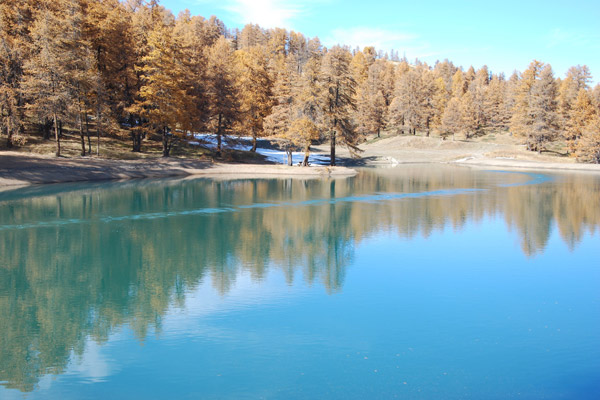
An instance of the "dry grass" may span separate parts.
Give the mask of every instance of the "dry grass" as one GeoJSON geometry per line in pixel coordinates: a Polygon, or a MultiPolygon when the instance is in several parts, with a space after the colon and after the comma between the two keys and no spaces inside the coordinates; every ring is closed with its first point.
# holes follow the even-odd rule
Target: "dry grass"
{"type": "MultiPolygon", "coordinates": [[[[99,154],[97,156],[97,136],[90,136],[92,153],[85,156],[90,158],[125,160],[142,160],[162,158],[162,144],[160,136],[156,135],[148,137],[142,141],[142,152],[132,152],[132,144],[127,131],[123,130],[117,135],[100,137],[99,154]]],[[[208,161],[213,161],[245,163],[265,163],[264,157],[259,154],[241,151],[224,149],[222,157],[218,158],[212,150],[196,145],[190,145],[186,139],[177,139],[172,146],[170,157],[175,158],[208,161]]],[[[40,155],[51,157],[55,154],[56,144],[53,138],[46,140],[39,135],[28,135],[26,143],[20,146],[7,149],[5,136],[0,135],[0,151],[9,150],[25,154],[40,155]]],[[[81,158],[81,140],[78,132],[66,130],[61,139],[61,157],[68,158],[81,158]]],[[[88,151],[88,142],[85,138],[86,152],[88,151]]]]}

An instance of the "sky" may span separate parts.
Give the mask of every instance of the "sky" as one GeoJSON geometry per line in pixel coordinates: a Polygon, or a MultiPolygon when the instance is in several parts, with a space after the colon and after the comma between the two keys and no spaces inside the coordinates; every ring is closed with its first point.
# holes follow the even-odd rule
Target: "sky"
{"type": "Polygon", "coordinates": [[[448,59],[458,66],[478,68],[486,64],[493,73],[503,72],[507,77],[515,70],[524,71],[533,59],[551,64],[556,77],[563,77],[570,66],[587,65],[591,71],[594,83],[600,82],[600,0],[543,1],[507,0],[500,2],[431,0],[427,1],[386,0],[382,1],[343,0],[162,0],[161,4],[176,15],[187,7],[193,15],[208,17],[215,14],[229,28],[241,28],[248,23],[255,23],[265,28],[280,27],[303,33],[307,37],[319,37],[325,46],[339,44],[362,48],[369,45],[385,51],[395,49],[412,61],[417,58],[432,65],[437,60],[448,59]]]}

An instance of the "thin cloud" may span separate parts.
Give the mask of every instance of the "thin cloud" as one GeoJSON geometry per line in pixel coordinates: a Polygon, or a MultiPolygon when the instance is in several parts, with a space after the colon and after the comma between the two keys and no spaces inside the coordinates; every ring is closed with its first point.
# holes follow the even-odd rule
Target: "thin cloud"
{"type": "Polygon", "coordinates": [[[567,45],[573,47],[588,47],[597,48],[599,47],[597,43],[600,38],[600,35],[591,35],[568,31],[558,28],[556,28],[549,33],[546,37],[547,42],[546,47],[551,48],[567,45]]]}
{"type": "Polygon", "coordinates": [[[329,46],[336,45],[347,45],[353,47],[357,46],[361,48],[368,46],[372,46],[379,50],[387,51],[393,49],[401,52],[405,52],[407,56],[420,58],[431,56],[438,53],[432,51],[428,43],[422,41],[416,34],[369,27],[357,27],[348,29],[334,29],[330,35],[324,39],[324,43],[329,46]]]}
{"type": "Polygon", "coordinates": [[[233,0],[226,3],[222,8],[233,14],[239,23],[250,23],[257,24],[264,28],[273,28],[278,27],[292,29],[293,22],[296,17],[307,12],[307,7],[298,3],[293,1],[277,0],[233,0]]]}

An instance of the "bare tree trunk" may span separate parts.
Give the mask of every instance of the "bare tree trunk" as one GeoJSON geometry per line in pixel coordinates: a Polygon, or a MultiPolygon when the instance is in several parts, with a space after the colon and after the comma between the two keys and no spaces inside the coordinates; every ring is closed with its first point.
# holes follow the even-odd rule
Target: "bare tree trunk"
{"type": "Polygon", "coordinates": [[[304,153],[304,157],[302,162],[302,166],[308,166],[308,163],[310,151],[310,145],[306,147],[304,153]]]}
{"type": "Polygon", "coordinates": [[[85,142],[83,126],[83,120],[81,112],[79,114],[79,128],[81,144],[82,149],[81,152],[81,156],[85,156],[86,154],[85,142]]]}
{"type": "Polygon", "coordinates": [[[97,112],[96,119],[97,123],[96,124],[97,142],[96,151],[98,157],[99,155],[100,142],[101,130],[101,121],[100,114],[101,113],[97,112]]]}
{"type": "Polygon", "coordinates": [[[59,133],[58,122],[57,117],[55,112],[53,115],[54,126],[55,130],[56,150],[56,154],[55,152],[56,157],[60,157],[60,138],[59,133]]]}
{"type": "Polygon", "coordinates": [[[10,129],[8,123],[5,127],[6,134],[7,136],[6,145],[9,149],[13,147],[12,138],[12,130],[10,129]]]}
{"type": "Polygon", "coordinates": [[[252,131],[252,145],[251,152],[256,152],[257,144],[257,138],[256,133],[253,128],[252,131]]]}
{"type": "Polygon", "coordinates": [[[87,110],[84,114],[85,118],[85,127],[88,145],[88,154],[91,155],[92,153],[92,149],[90,136],[89,127],[88,117],[87,110]]]}
{"type": "Polygon", "coordinates": [[[332,129],[330,136],[330,163],[331,167],[336,165],[335,161],[335,157],[336,135],[336,131],[332,129]]]}
{"type": "Polygon", "coordinates": [[[221,156],[222,145],[222,141],[221,134],[222,114],[219,114],[218,120],[217,133],[217,151],[216,156],[219,157],[221,156]]]}
{"type": "Polygon", "coordinates": [[[168,129],[165,125],[162,130],[162,134],[163,152],[163,157],[169,157],[170,149],[171,147],[169,141],[170,143],[170,138],[168,133],[168,129]]]}
{"type": "Polygon", "coordinates": [[[293,159],[292,155],[293,155],[291,147],[286,149],[287,157],[287,164],[288,166],[292,166],[293,164],[293,159]]]}

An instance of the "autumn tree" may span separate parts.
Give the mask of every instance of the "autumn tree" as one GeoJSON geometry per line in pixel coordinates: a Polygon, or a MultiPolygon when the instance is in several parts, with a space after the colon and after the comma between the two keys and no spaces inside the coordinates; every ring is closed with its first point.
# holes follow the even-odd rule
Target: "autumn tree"
{"type": "Polygon", "coordinates": [[[551,65],[546,65],[540,73],[539,79],[535,80],[532,86],[528,100],[528,112],[530,123],[528,123],[529,129],[527,133],[527,146],[529,150],[533,150],[541,153],[546,144],[554,139],[558,132],[559,127],[557,109],[557,102],[556,98],[557,92],[552,70],[551,65]]]}
{"type": "Polygon", "coordinates": [[[24,116],[22,110],[24,101],[21,90],[23,75],[23,63],[26,56],[27,49],[25,44],[28,40],[28,32],[26,27],[31,21],[30,11],[24,1],[16,0],[8,0],[0,4],[0,133],[6,132],[6,147],[11,148],[15,142],[24,142],[25,137],[22,133],[24,126],[24,116]]]}
{"type": "Polygon", "coordinates": [[[187,113],[189,98],[186,88],[183,84],[185,75],[179,51],[180,47],[174,38],[172,26],[157,23],[149,34],[148,39],[149,52],[143,59],[141,78],[139,113],[142,118],[146,120],[151,129],[155,129],[161,134],[163,147],[162,152],[163,157],[169,156],[177,128],[187,131],[191,129],[187,113]]]}
{"type": "Polygon", "coordinates": [[[229,134],[230,130],[240,117],[239,110],[238,95],[235,82],[234,59],[233,50],[229,41],[225,37],[221,37],[208,49],[207,56],[207,93],[209,101],[208,118],[209,127],[215,133],[217,140],[217,156],[220,156],[222,151],[222,140],[223,136],[229,134]]]}
{"type": "Polygon", "coordinates": [[[408,129],[408,133],[416,134],[416,130],[422,126],[424,100],[420,70],[413,68],[401,75],[396,84],[395,96],[390,107],[390,112],[395,124],[399,125],[404,129],[408,129]]]}
{"type": "Polygon", "coordinates": [[[456,97],[452,97],[445,108],[441,119],[440,134],[443,140],[449,135],[452,135],[453,139],[454,139],[456,133],[462,132],[463,126],[463,117],[461,103],[460,98],[456,97]]]}
{"type": "Polygon", "coordinates": [[[270,113],[272,105],[272,99],[271,101],[273,83],[268,70],[267,57],[264,51],[261,47],[257,46],[242,50],[235,51],[237,92],[239,93],[240,115],[238,120],[239,124],[239,128],[241,132],[248,132],[252,138],[252,146],[251,151],[256,151],[257,142],[257,138],[263,135],[263,126],[264,118],[270,113]]]}
{"type": "Polygon", "coordinates": [[[587,90],[583,89],[580,89],[576,100],[570,110],[569,117],[570,122],[564,134],[564,136],[567,141],[570,153],[574,153],[577,145],[577,141],[581,138],[583,131],[592,121],[596,117],[597,112],[592,102],[592,100],[587,90]]]}
{"type": "Polygon", "coordinates": [[[575,150],[576,155],[578,160],[591,163],[600,164],[600,117],[596,114],[582,130],[581,137],[577,143],[575,150]]]}
{"type": "Polygon", "coordinates": [[[69,119],[69,110],[73,103],[73,93],[82,89],[78,86],[83,78],[80,74],[85,67],[80,57],[85,50],[85,44],[82,40],[80,23],[82,18],[80,4],[75,0],[68,0],[57,2],[45,0],[37,3],[34,13],[35,20],[31,28],[31,36],[32,40],[29,59],[24,64],[25,74],[23,84],[25,94],[29,101],[27,107],[30,112],[39,118],[48,118],[52,120],[54,126],[56,146],[56,157],[60,156],[59,120],[69,119]]]}
{"type": "Polygon", "coordinates": [[[336,163],[335,158],[336,142],[338,139],[349,148],[350,152],[354,155],[358,150],[357,143],[359,138],[353,125],[351,119],[351,113],[355,108],[354,95],[356,91],[356,83],[351,73],[350,69],[351,55],[346,49],[338,46],[333,46],[324,56],[322,66],[322,77],[326,94],[325,107],[326,122],[329,130],[330,144],[330,163],[333,167],[336,163]]]}
{"type": "Polygon", "coordinates": [[[510,129],[513,134],[522,137],[526,137],[530,129],[532,122],[529,110],[530,93],[535,82],[537,80],[544,65],[541,61],[534,60],[524,72],[518,82],[517,86],[515,87],[512,114],[510,122],[510,129]]]}
{"type": "Polygon", "coordinates": [[[295,60],[291,57],[277,59],[279,64],[275,67],[276,72],[274,86],[273,90],[274,104],[269,115],[264,119],[264,127],[266,134],[283,139],[285,143],[285,149],[287,156],[287,164],[292,166],[292,152],[294,148],[294,144],[288,138],[290,128],[295,116],[295,93],[299,78],[295,60]]]}
{"type": "Polygon", "coordinates": [[[359,132],[363,134],[374,133],[379,137],[381,131],[385,126],[387,122],[387,108],[386,99],[383,92],[382,79],[386,62],[382,60],[377,60],[368,70],[366,79],[358,87],[356,94],[357,102],[356,116],[355,118],[359,132]]]}

